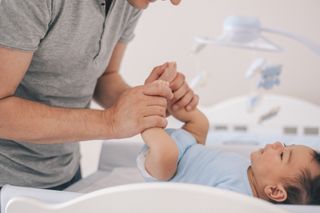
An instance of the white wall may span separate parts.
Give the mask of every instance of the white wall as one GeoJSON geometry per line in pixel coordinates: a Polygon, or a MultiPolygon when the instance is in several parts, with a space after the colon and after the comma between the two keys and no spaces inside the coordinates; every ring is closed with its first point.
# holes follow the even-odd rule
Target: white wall
{"type": "MultiPolygon", "coordinates": [[[[264,26],[282,28],[300,34],[320,43],[320,0],[205,0],[182,0],[182,4],[178,7],[169,6],[168,2],[158,1],[150,6],[144,13],[136,29],[136,37],[130,45],[124,60],[122,72],[126,80],[132,85],[142,84],[152,67],[169,60],[177,61],[181,71],[186,74],[188,79],[192,79],[195,75],[195,58],[189,53],[192,46],[192,36],[197,35],[219,36],[222,31],[223,19],[229,15],[258,16],[264,26]]],[[[316,56],[303,46],[289,39],[283,37],[265,34],[268,38],[282,45],[287,51],[283,53],[265,53],[236,49],[211,46],[200,54],[201,68],[209,72],[209,82],[202,88],[195,90],[200,95],[202,104],[206,105],[215,103],[226,98],[247,93],[253,89],[254,81],[244,81],[244,72],[255,57],[262,56],[272,63],[279,63],[284,64],[280,87],[272,90],[270,92],[296,96],[320,105],[320,86],[318,82],[320,78],[320,56],[316,56]]]]}

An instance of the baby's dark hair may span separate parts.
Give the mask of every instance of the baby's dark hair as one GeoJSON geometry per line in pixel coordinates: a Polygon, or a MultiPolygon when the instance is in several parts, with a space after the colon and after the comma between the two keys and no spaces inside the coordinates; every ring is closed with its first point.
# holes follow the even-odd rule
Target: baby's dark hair
{"type": "MultiPolygon", "coordinates": [[[[312,181],[310,193],[310,197],[309,204],[314,205],[320,205],[320,174],[318,174],[312,181]]],[[[320,167],[320,152],[318,152],[314,151],[314,159],[318,164],[320,167]]]]}
{"type": "MultiPolygon", "coordinates": [[[[319,171],[317,176],[313,178],[312,179],[311,174],[309,170],[305,169],[301,171],[300,175],[294,178],[289,179],[291,180],[286,179],[285,183],[286,183],[284,186],[287,192],[287,199],[284,201],[280,203],[284,204],[301,204],[320,205],[320,171],[319,171]]],[[[318,165],[320,169],[320,153],[315,151],[313,151],[312,155],[314,162],[315,160],[318,165]]],[[[271,202],[279,204],[279,202],[271,201],[271,202]]]]}

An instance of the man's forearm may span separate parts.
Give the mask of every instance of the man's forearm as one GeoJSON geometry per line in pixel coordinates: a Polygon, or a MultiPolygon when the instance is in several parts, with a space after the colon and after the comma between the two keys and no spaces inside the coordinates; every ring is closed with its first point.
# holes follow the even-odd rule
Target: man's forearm
{"type": "Polygon", "coordinates": [[[112,126],[105,118],[109,112],[107,111],[84,109],[70,109],[50,107],[45,105],[12,96],[0,100],[0,138],[18,141],[36,143],[43,143],[47,144],[52,143],[60,143],[96,139],[112,138],[112,126]]]}
{"type": "Polygon", "coordinates": [[[94,95],[94,100],[104,108],[108,108],[112,106],[120,95],[126,90],[130,88],[130,87],[122,78],[119,74],[118,72],[113,72],[105,74],[99,78],[94,95]]]}

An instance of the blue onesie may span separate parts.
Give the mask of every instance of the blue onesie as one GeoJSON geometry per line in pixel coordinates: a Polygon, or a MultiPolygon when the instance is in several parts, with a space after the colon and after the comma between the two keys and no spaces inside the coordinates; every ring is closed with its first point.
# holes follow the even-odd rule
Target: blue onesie
{"type": "MultiPolygon", "coordinates": [[[[205,185],[225,189],[244,194],[252,196],[252,192],[247,175],[247,170],[250,165],[250,161],[235,153],[233,153],[210,149],[197,143],[194,137],[188,132],[182,129],[167,129],[166,131],[174,140],[179,150],[179,154],[177,171],[170,181],[171,182],[191,183],[205,185]]],[[[144,163],[145,161],[145,155],[149,149],[146,145],[137,159],[138,168],[146,181],[150,182],[158,180],[151,176],[145,169],[144,163]]]]}

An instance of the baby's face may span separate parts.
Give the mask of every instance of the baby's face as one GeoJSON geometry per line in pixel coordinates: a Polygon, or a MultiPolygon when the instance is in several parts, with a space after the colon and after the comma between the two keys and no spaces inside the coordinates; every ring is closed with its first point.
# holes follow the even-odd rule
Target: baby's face
{"type": "Polygon", "coordinates": [[[275,143],[267,145],[263,148],[251,153],[251,163],[252,171],[254,175],[257,180],[261,180],[265,184],[270,184],[279,183],[283,178],[294,177],[299,174],[304,169],[308,169],[311,173],[312,177],[316,176],[319,172],[319,166],[313,158],[313,150],[307,146],[299,145],[295,145],[285,146],[279,142],[275,142],[275,143]]]}
{"type": "MultiPolygon", "coordinates": [[[[138,9],[146,9],[148,7],[149,3],[151,3],[156,1],[158,0],[128,0],[129,3],[133,6],[138,9]]],[[[182,1],[180,0],[170,0],[170,1],[173,5],[177,5],[182,1]]]]}

